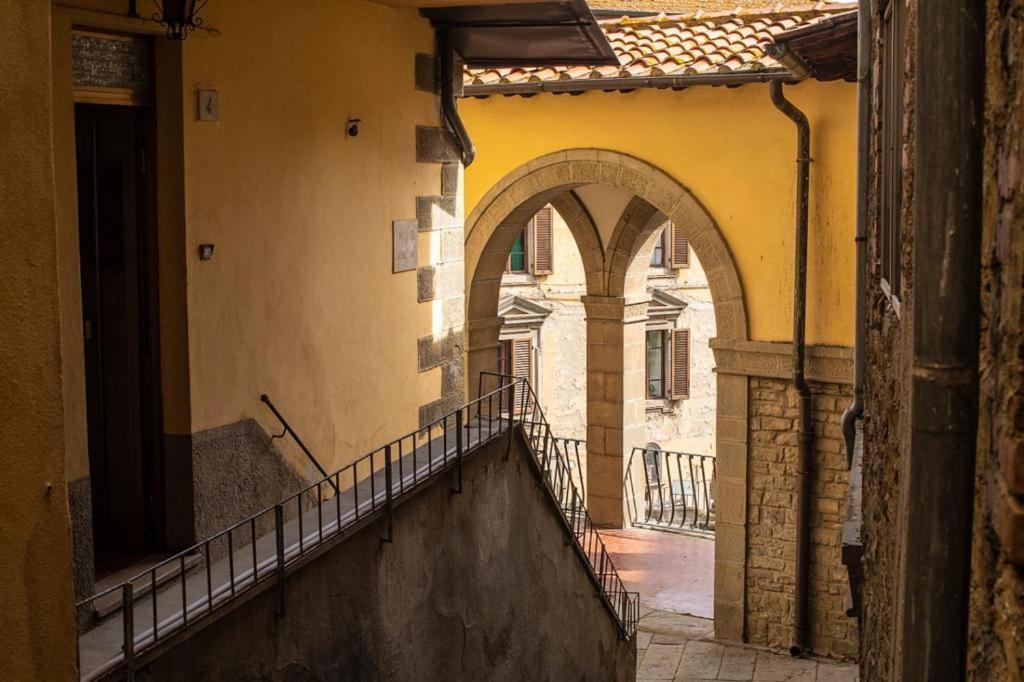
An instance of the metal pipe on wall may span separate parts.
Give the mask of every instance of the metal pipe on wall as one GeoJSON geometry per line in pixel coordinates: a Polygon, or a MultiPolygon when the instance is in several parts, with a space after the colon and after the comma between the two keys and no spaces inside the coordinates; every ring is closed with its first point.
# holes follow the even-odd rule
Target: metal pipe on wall
{"type": "Polygon", "coordinates": [[[842,415],[842,427],[846,449],[848,467],[852,466],[857,420],[863,416],[864,407],[863,403],[864,365],[867,321],[866,317],[868,202],[868,193],[870,181],[870,166],[869,161],[871,106],[871,0],[859,0],[858,13],[857,96],[857,193],[855,242],[856,254],[854,374],[853,401],[842,415]]]}
{"type": "Polygon", "coordinates": [[[916,88],[914,170],[914,262],[912,300],[913,348],[911,422],[906,482],[906,519],[903,538],[904,554],[912,564],[901,571],[900,677],[909,680],[961,680],[966,675],[971,548],[977,424],[980,324],[983,143],[985,72],[985,4],[971,0],[930,0],[917,3],[915,84],[916,88]]]}
{"type": "Polygon", "coordinates": [[[463,166],[467,168],[474,162],[476,154],[476,149],[462,120],[457,108],[455,88],[455,78],[462,78],[462,70],[455,68],[454,50],[452,46],[449,32],[444,29],[438,29],[438,45],[440,53],[440,78],[442,114],[445,122],[455,137],[460,148],[463,166]]]}
{"type": "Polygon", "coordinates": [[[805,377],[807,256],[808,234],[810,142],[810,125],[805,114],[784,97],[782,82],[774,81],[769,84],[771,99],[776,108],[793,121],[797,130],[797,163],[795,261],[793,303],[793,382],[798,395],[798,453],[797,526],[794,586],[794,617],[793,636],[790,652],[792,656],[801,656],[809,650],[808,593],[810,550],[810,503],[813,466],[812,458],[813,428],[811,417],[811,393],[805,377]]]}

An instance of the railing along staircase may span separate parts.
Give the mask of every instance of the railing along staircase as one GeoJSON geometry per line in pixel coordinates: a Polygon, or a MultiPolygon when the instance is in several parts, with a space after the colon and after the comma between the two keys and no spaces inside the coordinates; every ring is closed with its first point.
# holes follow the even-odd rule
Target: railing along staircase
{"type": "Polygon", "coordinates": [[[526,379],[490,374],[499,386],[412,433],[390,442],[268,508],[221,531],[130,578],[79,603],[79,608],[116,591],[121,593],[120,610],[79,637],[79,656],[82,679],[91,680],[118,673],[132,679],[136,669],[233,606],[281,583],[291,573],[371,523],[386,520],[386,541],[393,540],[391,516],[393,509],[421,487],[450,472],[456,493],[463,489],[463,458],[514,429],[522,429],[545,491],[557,507],[568,537],[624,638],[633,637],[639,617],[639,595],[626,590],[585,507],[583,495],[572,480],[567,453],[557,445],[530,384],[526,379]],[[164,586],[157,585],[157,575],[177,568],[179,576],[164,586]],[[201,563],[189,567],[185,564],[198,555],[201,563]],[[144,593],[138,586],[151,581],[144,593]]]}

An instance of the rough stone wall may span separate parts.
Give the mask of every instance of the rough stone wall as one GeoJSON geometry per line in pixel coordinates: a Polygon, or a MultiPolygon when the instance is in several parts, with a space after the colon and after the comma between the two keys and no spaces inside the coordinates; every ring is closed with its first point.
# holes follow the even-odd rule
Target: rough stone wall
{"type": "Polygon", "coordinates": [[[610,614],[598,599],[552,503],[538,486],[535,470],[521,437],[516,435],[508,452],[502,438],[465,459],[463,494],[452,494],[453,479],[444,476],[394,510],[393,543],[381,543],[386,530],[382,522],[370,525],[285,578],[283,616],[274,615],[279,593],[277,586],[248,601],[149,665],[147,680],[635,680],[636,639],[622,640],[610,614]]]}
{"type": "Polygon", "coordinates": [[[981,372],[977,455],[968,658],[968,678],[977,680],[1020,679],[1024,676],[1024,538],[1019,534],[1024,517],[1024,297],[1024,240],[1021,226],[1024,221],[1024,171],[1020,164],[1024,151],[1024,0],[988,1],[987,8],[986,156],[983,233],[981,372]],[[1018,534],[999,530],[1015,508],[1018,534]],[[1010,560],[1016,552],[1017,564],[1010,560]]]}
{"type": "MultiPolygon", "coordinates": [[[[298,469],[279,447],[261,427],[254,419],[246,420],[193,434],[192,443],[195,537],[202,540],[270,506],[308,486],[321,477],[311,463],[303,461],[305,471],[298,469]]],[[[213,546],[214,556],[226,555],[226,540],[213,546]]],[[[261,519],[269,531],[272,518],[261,519]]],[[[295,514],[294,510],[287,509],[288,515],[295,514]]]]}
{"type": "Polygon", "coordinates": [[[898,585],[901,564],[903,455],[909,448],[910,426],[911,353],[913,309],[913,189],[915,88],[913,83],[916,0],[907,0],[908,16],[904,121],[906,140],[903,156],[902,268],[903,272],[900,316],[886,302],[880,283],[880,257],[881,137],[880,40],[882,2],[873,2],[873,104],[869,196],[868,275],[866,352],[862,527],[864,583],[861,629],[861,667],[863,679],[887,680],[893,677],[898,649],[896,633],[899,596],[898,585]]]}
{"type": "MultiPolygon", "coordinates": [[[[796,523],[798,397],[789,380],[750,378],[750,461],[749,468],[746,590],[747,638],[751,643],[788,648],[792,640],[796,523]]],[[[849,482],[840,423],[841,413],[850,402],[850,386],[812,382],[814,433],[814,478],[812,486],[811,520],[810,617],[812,650],[819,655],[853,659],[858,650],[857,622],[844,614],[849,582],[841,558],[841,541],[845,503],[849,482]]]]}

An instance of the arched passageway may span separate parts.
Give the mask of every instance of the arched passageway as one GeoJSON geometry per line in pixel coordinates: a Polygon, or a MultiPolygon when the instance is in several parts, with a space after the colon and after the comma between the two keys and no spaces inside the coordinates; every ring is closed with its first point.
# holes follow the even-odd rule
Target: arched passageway
{"type": "MultiPolygon", "coordinates": [[[[569,150],[541,157],[510,173],[486,193],[466,221],[467,328],[468,334],[467,365],[470,391],[475,390],[478,373],[498,369],[500,318],[497,313],[502,277],[513,242],[541,207],[550,203],[565,219],[579,250],[586,276],[587,426],[587,490],[589,511],[598,524],[622,528],[628,520],[623,491],[626,456],[634,445],[645,442],[644,332],[649,298],[646,291],[646,274],[661,214],[679,227],[704,267],[714,305],[718,339],[745,341],[749,330],[741,283],[730,252],[712,217],[685,187],[649,163],[620,153],[602,150],[569,150]],[[615,188],[631,195],[614,225],[601,230],[580,194],[593,185],[615,188]]],[[[718,456],[715,573],[716,633],[723,638],[742,638],[745,550],[747,431],[747,382],[744,376],[718,374],[717,378],[716,449],[718,456]]]]}

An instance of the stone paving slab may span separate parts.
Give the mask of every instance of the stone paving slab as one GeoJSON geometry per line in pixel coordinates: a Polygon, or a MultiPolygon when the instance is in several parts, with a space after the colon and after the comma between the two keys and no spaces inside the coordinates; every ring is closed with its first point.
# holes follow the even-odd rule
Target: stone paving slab
{"type": "Polygon", "coordinates": [[[638,659],[637,682],[652,682],[656,680],[671,680],[675,682],[694,682],[728,680],[734,682],[859,682],[857,665],[814,659],[794,659],[787,654],[748,646],[713,641],[713,621],[680,614],[655,610],[645,613],[641,618],[637,637],[638,659]]]}
{"type": "Polygon", "coordinates": [[[646,651],[638,668],[638,678],[661,680],[673,680],[684,650],[684,645],[663,645],[651,644],[646,651]]]}

